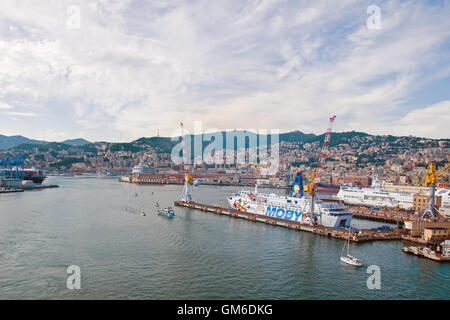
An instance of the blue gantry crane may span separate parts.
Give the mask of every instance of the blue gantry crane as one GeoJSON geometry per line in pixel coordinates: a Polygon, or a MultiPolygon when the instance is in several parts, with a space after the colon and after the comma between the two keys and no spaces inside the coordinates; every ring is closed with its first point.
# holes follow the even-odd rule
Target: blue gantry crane
{"type": "Polygon", "coordinates": [[[18,153],[15,157],[9,153],[0,158],[0,175],[3,175],[7,179],[24,179],[24,159],[22,153],[18,153]]]}

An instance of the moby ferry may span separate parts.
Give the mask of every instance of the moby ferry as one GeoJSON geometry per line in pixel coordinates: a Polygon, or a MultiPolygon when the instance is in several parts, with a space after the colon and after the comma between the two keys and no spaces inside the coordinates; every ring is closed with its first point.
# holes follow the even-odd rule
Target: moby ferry
{"type": "Polygon", "coordinates": [[[310,203],[307,195],[303,193],[303,181],[301,175],[297,175],[294,182],[290,195],[288,196],[277,195],[273,193],[268,194],[258,193],[256,185],[254,192],[248,191],[241,191],[228,197],[227,200],[232,209],[263,215],[274,217],[285,220],[311,224],[311,223],[318,224],[328,227],[341,228],[346,228],[350,227],[352,216],[349,210],[344,204],[336,202],[327,202],[318,199],[314,201],[314,214],[312,222],[310,215],[308,215],[310,203]]]}

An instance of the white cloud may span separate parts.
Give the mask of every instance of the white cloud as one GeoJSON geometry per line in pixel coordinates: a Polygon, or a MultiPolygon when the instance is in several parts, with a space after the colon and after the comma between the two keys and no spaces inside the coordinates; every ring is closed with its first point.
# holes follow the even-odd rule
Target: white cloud
{"type": "Polygon", "coordinates": [[[2,110],[11,109],[12,107],[12,106],[8,104],[1,101],[0,102],[0,110],[2,110]]]}
{"type": "Polygon", "coordinates": [[[7,112],[5,113],[12,116],[25,117],[34,117],[37,115],[34,113],[16,112],[12,112],[13,111],[9,112],[7,112]]]}
{"type": "Polygon", "coordinates": [[[411,111],[405,116],[399,120],[394,122],[391,130],[394,134],[401,135],[412,135],[422,137],[446,138],[450,137],[450,100],[446,100],[425,108],[411,111]]]}
{"type": "MultiPolygon", "coordinates": [[[[34,126],[45,127],[63,133],[53,125],[60,123],[65,135],[77,135],[81,130],[89,140],[128,140],[157,134],[170,134],[181,119],[187,123],[203,119],[204,126],[221,129],[257,127],[320,133],[326,128],[326,120],[332,114],[338,114],[337,130],[367,130],[378,133],[406,132],[409,126],[400,124],[416,105],[409,106],[409,97],[425,85],[449,76],[450,7],[407,1],[381,2],[382,28],[374,31],[366,29],[366,4],[352,0],[339,2],[331,1],[205,1],[97,1],[95,6],[86,1],[79,1],[81,10],[81,29],[66,29],[67,8],[73,1],[50,1],[45,5],[32,1],[2,1],[0,16],[0,100],[6,106],[13,105],[16,113],[37,115],[35,121],[23,125],[22,131],[36,132],[34,126]]],[[[421,124],[428,136],[440,135],[431,124],[421,124]]],[[[410,135],[417,131],[410,128],[410,135]]]]}

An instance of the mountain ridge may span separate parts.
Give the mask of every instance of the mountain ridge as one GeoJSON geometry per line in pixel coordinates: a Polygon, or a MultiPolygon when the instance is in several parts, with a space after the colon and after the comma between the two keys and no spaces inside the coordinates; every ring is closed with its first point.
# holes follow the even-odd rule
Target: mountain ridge
{"type": "Polygon", "coordinates": [[[40,140],[28,138],[21,135],[8,136],[0,134],[0,151],[8,150],[16,147],[20,145],[35,145],[37,146],[52,143],[60,143],[69,145],[74,146],[81,146],[92,143],[82,138],[68,139],[60,142],[56,142],[40,140]]]}
{"type": "MultiPolygon", "coordinates": [[[[59,142],[51,142],[31,139],[21,136],[12,136],[8,137],[0,134],[0,151],[15,149],[18,150],[29,149],[38,146],[44,149],[53,146],[66,149],[72,147],[90,148],[93,144],[100,143],[112,144],[113,151],[125,150],[123,151],[138,151],[142,146],[147,145],[157,149],[161,152],[170,152],[173,147],[180,142],[178,138],[175,142],[169,137],[161,137],[157,136],[151,137],[144,137],[128,142],[91,142],[81,138],[73,139],[69,139],[59,142]]],[[[355,131],[348,131],[344,132],[333,132],[330,141],[330,146],[346,142],[355,137],[374,137],[375,140],[378,137],[387,137],[391,140],[402,138],[422,140],[429,140],[434,142],[443,141],[450,141],[450,139],[438,139],[408,136],[378,135],[374,135],[363,132],[355,131]]],[[[304,133],[298,130],[279,134],[279,142],[286,142],[311,143],[318,142],[322,143],[325,134],[304,133]]],[[[225,148],[226,135],[236,133],[241,134],[243,133],[250,137],[255,137],[259,141],[262,135],[250,131],[242,130],[234,131],[219,131],[212,134],[221,133],[225,148]]],[[[212,140],[206,139],[208,141],[203,141],[203,147],[209,144],[212,140]]],[[[194,135],[190,134],[189,136],[192,144],[194,135]]],[[[244,145],[248,146],[247,138],[244,145]]],[[[267,142],[271,144],[270,137],[267,142]]]]}

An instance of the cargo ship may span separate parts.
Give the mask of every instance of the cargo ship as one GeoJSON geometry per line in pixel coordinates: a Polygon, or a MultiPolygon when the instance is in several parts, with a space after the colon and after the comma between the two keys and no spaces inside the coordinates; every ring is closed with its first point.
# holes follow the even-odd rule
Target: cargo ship
{"type": "Polygon", "coordinates": [[[351,213],[345,205],[339,202],[332,202],[316,199],[314,202],[314,214],[312,218],[309,213],[310,206],[309,195],[303,194],[303,182],[302,177],[298,175],[295,179],[289,196],[259,193],[256,185],[254,192],[248,191],[241,191],[226,198],[232,209],[263,215],[275,217],[281,219],[303,223],[310,224],[312,223],[335,228],[349,228],[352,218],[351,213]]]}
{"type": "Polygon", "coordinates": [[[18,176],[24,180],[31,181],[35,184],[42,184],[46,177],[42,170],[39,170],[34,167],[29,167],[31,168],[24,168],[22,173],[22,168],[19,168],[19,175],[15,174],[16,169],[14,168],[11,170],[4,168],[0,170],[0,175],[4,176],[5,177],[14,177],[18,176]]]}

